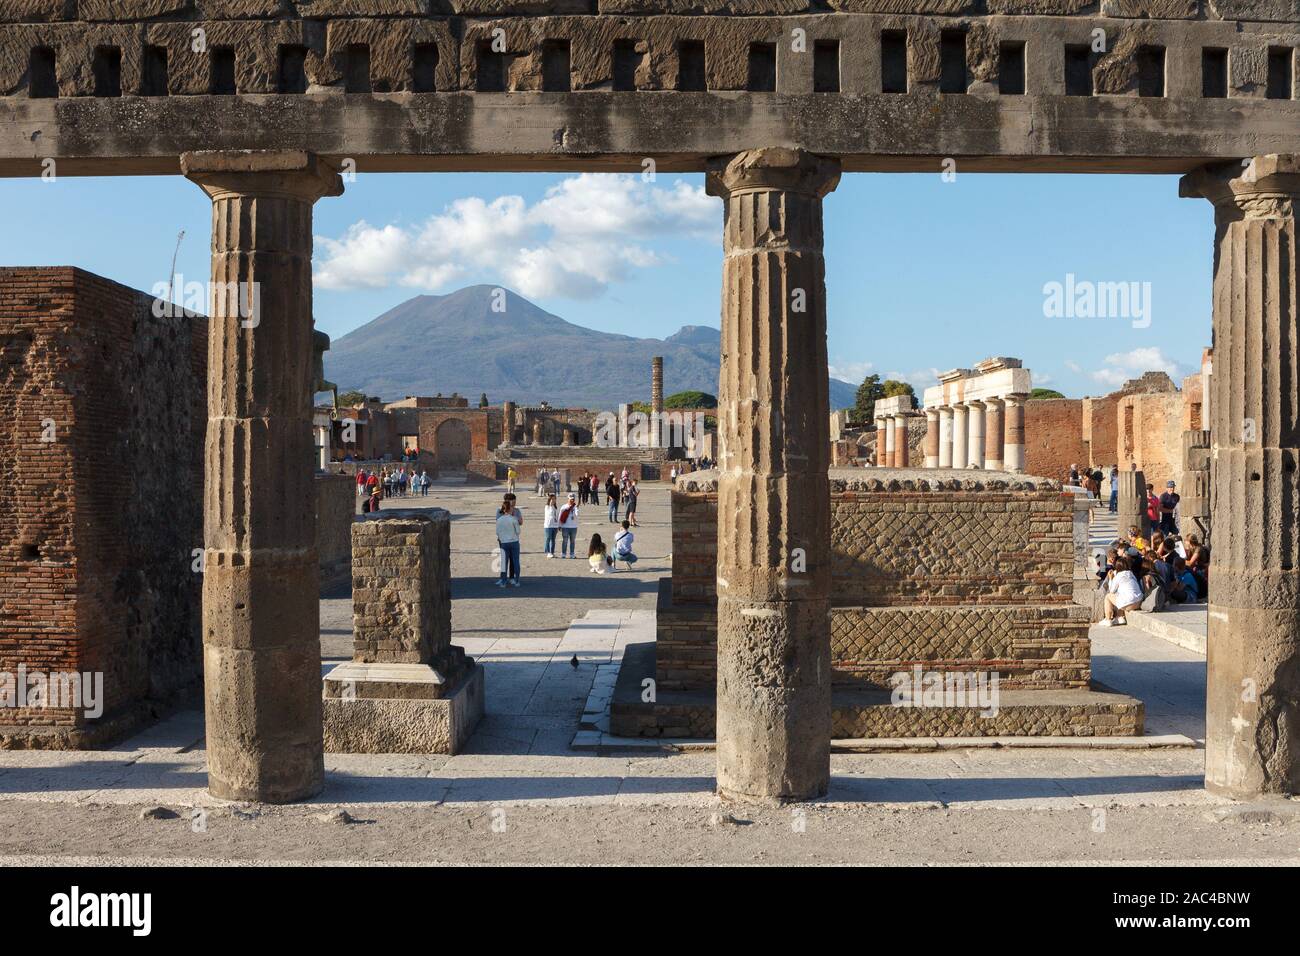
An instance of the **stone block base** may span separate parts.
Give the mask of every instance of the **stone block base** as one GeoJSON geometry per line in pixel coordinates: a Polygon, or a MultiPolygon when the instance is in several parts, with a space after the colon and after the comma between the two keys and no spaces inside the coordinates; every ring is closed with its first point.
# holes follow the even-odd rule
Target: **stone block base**
{"type": "Polygon", "coordinates": [[[427,665],[388,665],[342,664],[325,678],[325,698],[323,704],[325,752],[340,753],[390,753],[455,754],[464,746],[483,715],[485,698],[483,668],[467,658],[468,665],[452,683],[444,683],[437,671],[427,665]]]}
{"type": "MultiPolygon", "coordinates": [[[[978,708],[900,707],[891,704],[889,691],[836,686],[832,698],[832,737],[836,739],[923,737],[1040,736],[1141,736],[1144,731],[1144,705],[1138,700],[1094,684],[1090,688],[1059,690],[1000,690],[998,714],[985,718],[978,708]]],[[[655,644],[647,642],[627,647],[611,705],[610,734],[625,737],[706,738],[715,736],[716,699],[711,692],[657,690],[655,702],[642,702],[642,680],[655,674],[655,644]]]]}

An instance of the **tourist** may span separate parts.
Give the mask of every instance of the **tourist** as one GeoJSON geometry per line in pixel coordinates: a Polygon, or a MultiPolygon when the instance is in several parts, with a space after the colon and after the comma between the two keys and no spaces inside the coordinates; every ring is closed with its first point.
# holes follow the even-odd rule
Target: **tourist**
{"type": "Polygon", "coordinates": [[[1160,523],[1160,500],[1154,493],[1154,484],[1148,483],[1146,487],[1146,501],[1145,520],[1147,527],[1144,529],[1148,534],[1158,528],[1160,523]]]}
{"type": "Polygon", "coordinates": [[[623,520],[621,530],[616,533],[614,541],[613,567],[616,571],[619,559],[629,566],[635,563],[638,559],[632,549],[634,541],[634,534],[629,529],[629,520],[623,520]]]}
{"type": "Polygon", "coordinates": [[[373,470],[368,475],[366,483],[367,494],[368,498],[374,491],[380,487],[380,479],[373,470]]]}
{"type": "Polygon", "coordinates": [[[589,488],[587,474],[580,474],[577,483],[579,503],[583,505],[588,504],[588,496],[589,488]]]}
{"type": "Polygon", "coordinates": [[[606,486],[606,490],[608,506],[608,519],[609,523],[617,523],[620,492],[618,484],[614,479],[613,473],[611,472],[606,486]]]}
{"type": "Polygon", "coordinates": [[[613,567],[613,562],[607,552],[606,546],[597,532],[592,536],[589,546],[588,557],[590,570],[599,574],[604,574],[607,567],[613,567]]]}
{"type": "Polygon", "coordinates": [[[547,499],[544,515],[544,551],[546,558],[550,559],[554,558],[555,540],[560,527],[559,512],[555,495],[550,495],[547,499]]]}
{"type": "Polygon", "coordinates": [[[566,505],[561,509],[559,516],[559,525],[562,537],[561,542],[562,557],[574,558],[576,554],[576,536],[578,528],[578,506],[573,493],[568,493],[566,505]]]}
{"type": "Polygon", "coordinates": [[[1098,622],[1098,626],[1107,627],[1127,624],[1125,614],[1140,607],[1143,599],[1143,592],[1140,584],[1130,568],[1129,558],[1120,557],[1115,560],[1115,568],[1110,572],[1104,603],[1104,620],[1098,622]]]}
{"type": "Polygon", "coordinates": [[[1077,486],[1080,484],[1080,477],[1077,464],[1071,464],[1070,467],[1068,477],[1068,482],[1070,485],[1077,486]]]}
{"type": "Polygon", "coordinates": [[[638,526],[636,518],[636,510],[639,493],[636,480],[632,480],[626,494],[625,526],[629,521],[632,526],[638,526]]]}
{"type": "Polygon", "coordinates": [[[1140,552],[1144,552],[1148,546],[1148,541],[1142,534],[1138,526],[1131,526],[1129,532],[1129,543],[1140,552]]]}
{"type": "Polygon", "coordinates": [[[513,499],[507,496],[497,514],[496,523],[496,532],[500,553],[500,577],[496,586],[503,589],[508,583],[515,587],[520,587],[520,539],[521,523],[514,511],[513,499]]]}
{"type": "Polygon", "coordinates": [[[1175,491],[1176,486],[1174,480],[1168,480],[1166,484],[1166,491],[1159,497],[1160,528],[1167,534],[1177,533],[1175,514],[1176,509],[1181,498],[1175,491]]]}
{"type": "Polygon", "coordinates": [[[557,496],[561,493],[562,476],[558,468],[553,471],[551,480],[553,489],[553,493],[557,496]]]}
{"type": "Polygon", "coordinates": [[[509,466],[507,472],[507,488],[509,492],[515,492],[515,486],[517,474],[515,469],[513,466],[509,466]]]}
{"type": "Polygon", "coordinates": [[[1118,507],[1118,485],[1119,473],[1117,465],[1113,465],[1110,474],[1110,489],[1109,509],[1110,513],[1117,513],[1118,507]]]}
{"type": "Polygon", "coordinates": [[[678,475],[678,471],[676,465],[673,465],[670,471],[670,481],[674,483],[678,475]]]}
{"type": "Polygon", "coordinates": [[[1186,602],[1198,602],[1201,598],[1201,582],[1188,566],[1183,558],[1174,555],[1172,560],[1175,577],[1182,586],[1183,590],[1182,600],[1186,602]]]}
{"type": "Polygon", "coordinates": [[[383,495],[377,482],[371,490],[371,493],[365,504],[364,511],[368,513],[378,513],[381,509],[381,500],[383,495]]]}
{"type": "Polygon", "coordinates": [[[364,468],[359,468],[356,474],[356,490],[358,498],[367,495],[367,485],[368,475],[364,468]]]}
{"type": "Polygon", "coordinates": [[[537,486],[536,497],[547,497],[547,487],[549,483],[549,474],[544,467],[538,470],[537,475],[537,486]]]}

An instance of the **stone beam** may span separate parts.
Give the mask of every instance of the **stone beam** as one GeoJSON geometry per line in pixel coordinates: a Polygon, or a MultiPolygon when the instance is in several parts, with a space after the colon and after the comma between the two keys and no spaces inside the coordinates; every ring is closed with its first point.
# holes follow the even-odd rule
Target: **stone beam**
{"type": "Polygon", "coordinates": [[[839,182],[839,164],[801,151],[777,148],[753,150],[715,161],[706,180],[709,193],[724,198],[724,256],[719,424],[718,585],[717,787],[723,798],[753,801],[805,800],[823,795],[828,788],[831,723],[830,636],[830,495],[828,477],[829,422],[822,199],[839,182]]]}
{"type": "Polygon", "coordinates": [[[209,323],[207,426],[205,457],[205,567],[203,583],[203,621],[206,740],[210,793],[222,799],[286,802],[308,798],[324,785],[318,598],[312,451],[312,205],[318,197],[342,193],[339,175],[312,155],[300,153],[195,153],[181,157],[182,170],[213,200],[212,274],[213,290],[209,323]]]}
{"type": "Polygon", "coordinates": [[[1213,289],[1214,361],[1210,470],[1212,524],[1214,531],[1214,583],[1210,596],[1207,654],[1206,787],[1235,798],[1300,793],[1300,538],[1296,537],[1300,495],[1296,466],[1300,453],[1300,360],[1296,346],[1296,327],[1300,318],[1297,213],[1300,209],[1300,155],[1265,155],[1249,162],[1203,170],[1182,180],[1182,195],[1204,197],[1214,204],[1216,226],[1213,289]]]}

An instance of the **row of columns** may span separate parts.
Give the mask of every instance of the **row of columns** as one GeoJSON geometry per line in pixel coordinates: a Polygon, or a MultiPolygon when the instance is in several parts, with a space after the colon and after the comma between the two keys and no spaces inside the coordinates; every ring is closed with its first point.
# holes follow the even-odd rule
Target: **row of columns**
{"type": "Polygon", "coordinates": [[[905,468],[910,466],[910,453],[908,429],[908,415],[890,415],[876,418],[876,429],[877,465],[881,467],[890,467],[905,468]]]}
{"type": "Polygon", "coordinates": [[[974,468],[1019,472],[1024,470],[1024,396],[1014,395],[1003,398],[992,398],[926,409],[927,429],[925,447],[925,468],[974,468]]]}
{"type": "MultiPolygon", "coordinates": [[[[805,800],[823,795],[828,787],[831,722],[829,428],[822,200],[839,182],[840,163],[791,148],[756,149],[710,163],[706,189],[725,200],[719,431],[717,786],[723,797],[745,800],[805,800]]],[[[343,191],[336,173],[306,153],[186,154],[181,168],[213,201],[212,271],[215,282],[258,283],[261,313],[252,321],[239,313],[236,296],[214,300],[210,322],[205,503],[204,652],[209,788],[215,796],[236,800],[298,801],[319,791],[323,781],[319,632],[311,457],[311,211],[315,199],[343,191]]],[[[1270,156],[1186,176],[1183,194],[1205,196],[1215,204],[1214,325],[1216,357],[1230,373],[1214,376],[1211,509],[1216,533],[1214,590],[1209,629],[1206,784],[1233,796],[1300,791],[1300,536],[1295,535],[1300,409],[1292,382],[1299,381],[1296,214],[1300,185],[1298,158],[1270,156]]],[[[1023,468],[1023,397],[1010,396],[927,411],[926,465],[1023,468]]],[[[888,427],[897,456],[906,446],[906,421],[888,427]]]]}

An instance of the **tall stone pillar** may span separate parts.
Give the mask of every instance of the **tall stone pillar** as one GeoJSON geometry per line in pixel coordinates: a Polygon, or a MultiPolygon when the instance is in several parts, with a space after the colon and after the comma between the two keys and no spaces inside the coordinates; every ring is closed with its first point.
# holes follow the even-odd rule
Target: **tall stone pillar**
{"type": "Polygon", "coordinates": [[[896,433],[895,420],[894,416],[890,416],[884,419],[884,424],[885,456],[884,465],[891,468],[896,467],[896,433]]]}
{"type": "Polygon", "coordinates": [[[652,359],[652,388],[651,401],[652,411],[657,415],[662,414],[664,408],[663,401],[663,358],[655,355],[652,359]]]}
{"type": "Polygon", "coordinates": [[[1213,288],[1214,362],[1219,374],[1213,375],[1210,472],[1212,523],[1215,537],[1207,651],[1206,788],[1231,797],[1300,793],[1300,537],[1296,532],[1300,493],[1296,469],[1300,451],[1300,358],[1296,346],[1296,327],[1300,318],[1297,214],[1300,210],[1300,155],[1255,156],[1246,169],[1235,163],[1191,173],[1180,182],[1182,196],[1202,196],[1214,203],[1216,228],[1213,288]]]}
{"type": "Polygon", "coordinates": [[[940,432],[939,413],[936,409],[927,409],[925,413],[926,417],[926,426],[924,467],[928,469],[939,467],[940,432]]]}
{"type": "Polygon", "coordinates": [[[876,467],[888,467],[886,456],[887,435],[890,431],[888,427],[888,420],[883,417],[876,417],[875,423],[876,467]]]}
{"type": "Polygon", "coordinates": [[[894,442],[895,449],[894,458],[894,466],[900,468],[910,467],[910,446],[908,427],[908,416],[900,415],[894,418],[895,437],[894,442]]]}
{"type": "Polygon", "coordinates": [[[999,399],[990,399],[985,401],[985,418],[984,467],[989,470],[1002,470],[1004,466],[1003,454],[1004,440],[1004,425],[1003,402],[999,399]]]}
{"type": "Polygon", "coordinates": [[[967,436],[968,414],[968,408],[963,404],[953,405],[952,452],[952,459],[951,466],[955,469],[963,469],[967,467],[968,455],[968,440],[967,436]]]}
{"type": "Polygon", "coordinates": [[[968,443],[967,468],[984,468],[984,404],[980,402],[968,402],[968,421],[967,425],[968,443]]]}
{"type": "Polygon", "coordinates": [[[828,474],[829,425],[822,199],[838,183],[840,163],[798,150],[775,148],[749,151],[711,162],[706,191],[724,199],[724,254],[719,422],[717,743],[717,790],[723,798],[765,801],[805,800],[823,795],[828,788],[831,723],[830,619],[830,500],[828,474]]]}
{"type": "Polygon", "coordinates": [[[221,799],[287,802],[311,797],[323,787],[323,733],[311,424],[312,356],[312,207],[318,197],[342,194],[340,176],[311,154],[299,152],[191,153],[181,156],[182,171],[213,200],[212,277],[214,290],[210,308],[205,466],[205,569],[203,579],[204,674],[209,791],[221,799]]]}
{"type": "Polygon", "coordinates": [[[1023,472],[1025,465],[1024,427],[1025,397],[1021,395],[1006,396],[1005,403],[1003,457],[1003,468],[1011,472],[1023,472]]]}
{"type": "Polygon", "coordinates": [[[513,445],[514,431],[515,409],[515,403],[511,401],[505,401],[503,404],[503,424],[502,445],[509,446],[513,445]]]}
{"type": "Polygon", "coordinates": [[[938,409],[939,423],[938,468],[953,468],[953,432],[954,416],[952,407],[942,407],[938,409]]]}
{"type": "Polygon", "coordinates": [[[541,420],[534,420],[532,427],[532,445],[542,445],[542,424],[541,420]]]}

